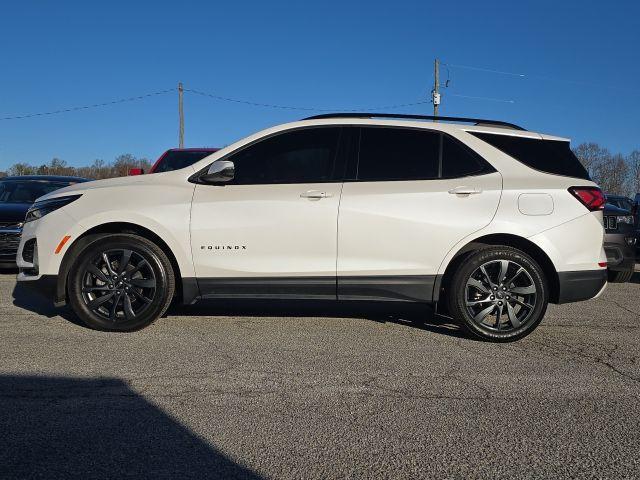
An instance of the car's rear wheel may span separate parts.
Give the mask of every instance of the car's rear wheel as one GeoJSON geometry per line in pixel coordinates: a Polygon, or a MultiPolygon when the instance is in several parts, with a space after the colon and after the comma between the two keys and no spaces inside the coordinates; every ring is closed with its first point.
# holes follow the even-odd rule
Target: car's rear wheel
{"type": "Polygon", "coordinates": [[[496,246],[482,249],[472,254],[461,264],[453,275],[448,291],[449,313],[470,332],[483,339],[496,342],[507,342],[522,338],[533,331],[541,321],[546,311],[549,294],[543,270],[532,257],[515,248],[504,246],[496,246]]]}
{"type": "Polygon", "coordinates": [[[612,283],[625,283],[630,281],[632,277],[634,272],[633,270],[627,271],[614,271],[608,270],[608,281],[612,283]]]}
{"type": "Polygon", "coordinates": [[[89,244],[80,252],[69,273],[68,290],[70,304],[75,312],[85,324],[94,329],[112,331],[134,331],[150,325],[166,311],[173,297],[175,286],[174,273],[170,262],[165,253],[157,245],[143,237],[131,234],[114,234],[104,236],[89,244]]]}

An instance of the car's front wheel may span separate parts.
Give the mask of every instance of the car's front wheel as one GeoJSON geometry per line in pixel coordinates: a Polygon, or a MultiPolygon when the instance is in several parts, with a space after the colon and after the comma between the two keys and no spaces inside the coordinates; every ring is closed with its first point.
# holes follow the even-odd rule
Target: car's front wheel
{"type": "Polygon", "coordinates": [[[543,270],[533,258],[516,248],[504,246],[496,246],[482,249],[470,255],[458,268],[454,274],[448,291],[449,311],[466,329],[475,335],[489,341],[502,342],[513,341],[522,338],[532,332],[541,321],[546,311],[549,294],[543,270]]]}
{"type": "Polygon", "coordinates": [[[68,286],[68,293],[71,306],[80,319],[91,328],[110,331],[134,331],[148,326],[164,313],[172,300],[175,288],[175,281],[172,266],[165,253],[157,245],[145,238],[131,234],[113,234],[103,236],[90,243],[80,252],[69,273],[68,286]]]}

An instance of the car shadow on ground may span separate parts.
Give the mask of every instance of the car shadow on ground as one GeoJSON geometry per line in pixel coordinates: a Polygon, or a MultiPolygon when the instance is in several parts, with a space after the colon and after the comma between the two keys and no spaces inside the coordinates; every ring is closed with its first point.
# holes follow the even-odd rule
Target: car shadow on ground
{"type": "Polygon", "coordinates": [[[80,326],[86,327],[75,315],[68,306],[60,307],[55,307],[52,300],[25,286],[20,283],[16,283],[12,293],[14,306],[24,309],[31,312],[48,318],[61,317],[70,322],[80,326]]]}
{"type": "Polygon", "coordinates": [[[369,320],[378,323],[392,323],[459,338],[472,338],[450,318],[439,314],[429,305],[394,302],[325,301],[305,300],[271,300],[235,299],[233,300],[204,300],[189,306],[174,304],[168,311],[169,316],[242,316],[265,317],[294,317],[308,319],[320,317],[327,318],[349,318],[369,320]]]}
{"type": "Polygon", "coordinates": [[[130,388],[126,382],[116,378],[82,378],[0,375],[0,464],[0,478],[70,478],[74,479],[101,478],[229,478],[258,479],[262,477],[223,454],[130,388]]]}
{"type": "MultiPolygon", "coordinates": [[[[322,301],[308,300],[269,300],[238,299],[234,300],[203,300],[188,306],[177,304],[172,305],[165,316],[177,317],[192,316],[212,317],[231,316],[323,318],[354,318],[370,320],[379,323],[392,323],[459,338],[472,338],[451,319],[437,313],[429,305],[397,302],[322,301]]],[[[51,300],[17,283],[13,291],[13,304],[18,307],[49,318],[60,317],[76,325],[87,328],[77,317],[68,306],[55,308],[51,300]]]]}

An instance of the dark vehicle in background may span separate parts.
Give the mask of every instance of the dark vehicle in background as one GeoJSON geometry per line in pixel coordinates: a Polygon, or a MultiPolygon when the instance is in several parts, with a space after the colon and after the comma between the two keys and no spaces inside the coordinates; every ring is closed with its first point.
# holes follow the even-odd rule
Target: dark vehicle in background
{"type": "Polygon", "coordinates": [[[607,202],[615,206],[629,211],[634,218],[634,223],[636,243],[636,259],[640,257],[640,211],[639,207],[640,203],[640,193],[637,193],[634,199],[621,195],[605,194],[607,202]]]}
{"type": "MultiPolygon", "coordinates": [[[[149,173],[159,173],[171,171],[187,167],[215,152],[220,148],[176,148],[168,150],[162,154],[151,168],[149,173]]],[[[145,174],[142,169],[136,168],[129,171],[129,175],[136,175],[145,174]]]]}
{"type": "Polygon", "coordinates": [[[631,199],[625,196],[620,195],[616,195],[606,194],[606,199],[608,203],[616,207],[627,210],[633,214],[635,209],[635,202],[631,199]]]}
{"type": "Polygon", "coordinates": [[[636,219],[630,210],[619,207],[612,203],[606,203],[603,214],[603,220],[605,231],[604,248],[607,256],[609,281],[615,283],[621,283],[628,282],[631,278],[634,272],[636,257],[636,244],[637,240],[635,223],[636,219]]]}
{"type": "Polygon", "coordinates": [[[80,177],[35,175],[36,176],[25,176],[7,177],[0,179],[0,268],[14,268],[16,264],[16,256],[26,212],[37,198],[58,189],[74,184],[89,181],[80,177]]]}

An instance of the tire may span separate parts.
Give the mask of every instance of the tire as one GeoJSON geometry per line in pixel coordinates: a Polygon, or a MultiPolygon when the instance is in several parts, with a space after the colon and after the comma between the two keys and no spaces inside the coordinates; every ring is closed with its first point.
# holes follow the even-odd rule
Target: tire
{"type": "Polygon", "coordinates": [[[516,248],[505,246],[491,246],[470,254],[454,273],[446,293],[449,311],[452,317],[473,335],[487,341],[498,342],[508,342],[520,339],[531,333],[541,321],[547,309],[549,292],[543,270],[533,258],[516,248]],[[507,267],[502,275],[503,266],[507,267]]]}
{"type": "Polygon", "coordinates": [[[135,331],[148,326],[165,313],[173,298],[175,287],[175,278],[171,263],[164,252],[157,245],[145,238],[132,234],[105,234],[85,246],[79,253],[69,272],[68,283],[68,294],[71,307],[80,319],[89,327],[97,330],[126,332],[135,331]],[[123,260],[128,261],[122,269],[123,260]]]}
{"type": "Polygon", "coordinates": [[[608,281],[611,283],[626,283],[630,281],[632,277],[634,272],[633,270],[629,271],[614,271],[608,270],[608,281]]]}

